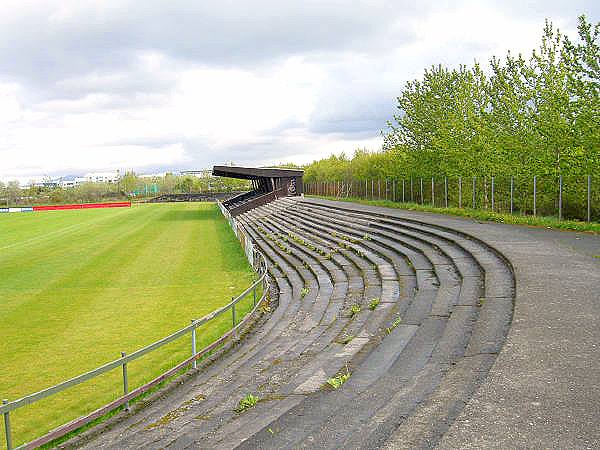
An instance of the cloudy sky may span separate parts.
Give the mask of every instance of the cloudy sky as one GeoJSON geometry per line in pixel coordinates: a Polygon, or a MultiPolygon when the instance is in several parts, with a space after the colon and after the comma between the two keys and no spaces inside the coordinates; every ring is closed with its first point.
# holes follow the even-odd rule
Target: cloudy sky
{"type": "Polygon", "coordinates": [[[229,161],[245,165],[293,161],[301,164],[337,151],[351,152],[359,146],[375,150],[381,146],[380,132],[394,112],[395,100],[406,81],[420,76],[424,68],[434,64],[458,65],[505,54],[507,50],[529,53],[539,42],[545,17],[551,19],[564,32],[574,36],[577,16],[583,12],[593,21],[600,21],[600,7],[593,1],[569,0],[446,1],[418,2],[411,0],[382,1],[186,0],[50,0],[44,1],[0,0],[0,180],[18,179],[23,182],[39,177],[121,169],[147,173],[156,171],[202,168],[229,161]]]}

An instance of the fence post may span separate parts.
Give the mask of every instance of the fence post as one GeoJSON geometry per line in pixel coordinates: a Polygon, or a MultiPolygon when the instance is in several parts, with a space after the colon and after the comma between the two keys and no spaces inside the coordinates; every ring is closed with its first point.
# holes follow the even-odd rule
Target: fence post
{"type": "MultiPolygon", "coordinates": [[[[10,411],[9,413],[8,411],[3,414],[4,418],[5,435],[7,447],[7,450],[11,450],[13,448],[12,445],[11,427],[10,422],[10,411]]],[[[4,399],[2,402],[3,406],[4,405],[8,404],[8,400],[4,399]]]]}
{"type": "Polygon", "coordinates": [[[385,182],[385,199],[387,202],[388,198],[388,181],[386,177],[385,182]]]}
{"type": "Polygon", "coordinates": [[[561,174],[559,177],[559,212],[558,210],[559,216],[559,221],[562,220],[562,202],[563,182],[563,178],[561,174]]]}
{"type": "Polygon", "coordinates": [[[253,306],[256,306],[256,284],[253,289],[253,306]]]}
{"type": "MultiPolygon", "coordinates": [[[[129,393],[128,384],[128,378],[127,363],[123,363],[122,365],[123,385],[123,394],[124,396],[128,394],[129,393]]],[[[125,410],[129,412],[129,402],[128,400],[125,404],[125,410]]],[[[126,356],[126,352],[121,352],[122,359],[126,356]]]]}
{"type": "Polygon", "coordinates": [[[404,204],[405,200],[405,179],[402,179],[402,201],[404,204]]]}
{"type": "Polygon", "coordinates": [[[537,176],[534,175],[533,180],[533,215],[536,216],[537,214],[537,206],[536,202],[537,198],[537,176]]]}
{"type": "Polygon", "coordinates": [[[513,214],[514,206],[514,176],[511,176],[510,181],[510,212],[511,216],[513,214]]]}
{"type": "Polygon", "coordinates": [[[459,208],[462,208],[462,177],[459,177],[459,183],[458,187],[459,191],[459,208]]]}
{"type": "Polygon", "coordinates": [[[472,199],[472,205],[473,209],[476,209],[476,178],[474,175],[473,180],[472,199]]]}
{"type": "Polygon", "coordinates": [[[445,176],[444,179],[444,187],[445,203],[445,207],[448,208],[448,187],[447,176],[445,176]]]}
{"type": "Polygon", "coordinates": [[[431,196],[432,206],[435,207],[435,184],[434,177],[432,177],[431,182],[431,196]]]}
{"type": "Polygon", "coordinates": [[[491,179],[491,205],[492,213],[494,210],[494,187],[495,185],[494,180],[494,176],[492,176],[491,179]]]}
{"type": "Polygon", "coordinates": [[[587,221],[591,223],[591,175],[588,175],[587,178],[587,221]]]}
{"type": "Polygon", "coordinates": [[[375,180],[371,179],[371,200],[375,199],[374,198],[374,181],[375,180]]]}
{"type": "MultiPolygon", "coordinates": [[[[196,354],[196,329],[194,326],[191,331],[192,347],[192,356],[193,358],[196,354]]],[[[197,362],[194,358],[192,365],[193,369],[197,369],[197,362]]],[[[194,320],[192,318],[191,322],[193,326],[194,320]]]]}
{"type": "Polygon", "coordinates": [[[378,177],[378,200],[381,200],[381,181],[378,177]]]}
{"type": "Polygon", "coordinates": [[[396,185],[397,181],[394,179],[392,183],[392,201],[395,202],[396,200],[396,185]]]}
{"type": "Polygon", "coordinates": [[[420,178],[420,200],[422,205],[424,203],[423,194],[423,180],[424,179],[420,178]]]}
{"type": "Polygon", "coordinates": [[[410,190],[411,198],[411,202],[414,202],[414,197],[413,192],[414,194],[413,184],[413,180],[411,176],[410,181],[410,190]]]}

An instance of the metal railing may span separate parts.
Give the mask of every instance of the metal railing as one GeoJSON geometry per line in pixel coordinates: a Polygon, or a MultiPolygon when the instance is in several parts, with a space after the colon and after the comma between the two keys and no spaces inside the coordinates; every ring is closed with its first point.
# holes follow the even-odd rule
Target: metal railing
{"type": "Polygon", "coordinates": [[[414,203],[439,208],[456,207],[490,211],[500,213],[539,216],[554,216],[560,220],[573,219],[590,222],[600,220],[600,193],[597,176],[588,175],[581,177],[525,176],[413,177],[398,179],[355,179],[331,181],[321,181],[305,183],[305,192],[310,195],[343,198],[348,197],[370,200],[385,200],[404,203],[414,203]]]}
{"type": "Polygon", "coordinates": [[[268,296],[269,287],[266,260],[263,254],[254,249],[255,254],[260,255],[257,266],[254,267],[260,277],[241,294],[226,305],[199,319],[192,320],[191,324],[163,338],[128,355],[122,352],[120,358],[53,386],[13,401],[3,400],[0,409],[0,414],[3,415],[7,449],[12,450],[13,446],[11,430],[11,412],[95,378],[103,374],[121,367],[123,382],[123,395],[117,399],[86,415],[78,418],[59,427],[34,440],[15,448],[22,449],[34,448],[55,440],[101,417],[120,406],[124,405],[127,411],[129,407],[129,402],[189,366],[196,368],[197,360],[210,352],[226,341],[229,337],[234,336],[239,328],[243,327],[254,314],[268,296]],[[151,381],[131,391],[129,389],[127,364],[188,334],[191,334],[191,356],[151,381]],[[196,351],[196,332],[197,328],[224,314],[231,310],[232,320],[232,328],[216,340],[201,350],[196,351]],[[236,305],[251,293],[253,294],[253,307],[239,323],[236,317],[236,305]],[[257,288],[262,285],[262,297],[257,301],[257,288]]]}

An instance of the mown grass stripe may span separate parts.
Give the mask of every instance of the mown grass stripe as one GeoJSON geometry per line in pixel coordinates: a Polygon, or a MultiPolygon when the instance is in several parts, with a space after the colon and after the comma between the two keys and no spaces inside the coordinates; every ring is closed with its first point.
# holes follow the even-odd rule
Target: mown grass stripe
{"type": "MultiPolygon", "coordinates": [[[[227,303],[250,284],[254,275],[235,236],[215,205],[204,204],[142,205],[130,209],[61,211],[19,217],[7,215],[0,218],[0,268],[0,328],[3,332],[0,354],[4,365],[0,375],[0,394],[2,398],[16,399],[98,366],[119,356],[120,351],[131,352],[188,324],[190,319],[200,317],[227,303]]],[[[28,406],[11,414],[16,442],[22,442],[118,397],[121,390],[119,374],[115,371],[34,405],[28,406]]],[[[132,363],[129,369],[131,388],[154,377],[189,355],[189,340],[182,339],[132,363]]],[[[223,324],[218,320],[214,325],[203,327],[203,339],[209,335],[213,337],[223,330],[223,324]]]]}

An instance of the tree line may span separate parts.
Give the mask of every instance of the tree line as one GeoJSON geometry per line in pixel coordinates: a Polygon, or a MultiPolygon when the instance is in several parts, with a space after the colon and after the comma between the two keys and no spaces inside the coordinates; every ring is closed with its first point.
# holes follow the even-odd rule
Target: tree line
{"type": "Polygon", "coordinates": [[[383,132],[383,148],[375,153],[359,149],[351,157],[344,153],[311,163],[305,167],[305,182],[375,179],[405,179],[411,177],[448,176],[509,177],[526,178],[534,176],[553,178],[563,177],[582,179],[589,174],[598,178],[600,163],[600,57],[599,45],[600,23],[592,24],[583,15],[579,17],[577,39],[573,41],[546,20],[540,46],[527,58],[509,53],[503,58],[492,57],[487,71],[477,62],[470,67],[462,65],[455,69],[437,65],[425,70],[422,78],[407,82],[397,99],[397,111],[383,132]]]}
{"type": "Polygon", "coordinates": [[[116,183],[99,183],[87,182],[71,187],[51,187],[37,186],[31,182],[29,186],[22,187],[15,180],[7,183],[0,182],[0,206],[77,203],[122,200],[145,198],[155,196],[161,193],[190,193],[243,191],[249,189],[249,181],[217,177],[200,178],[190,175],[180,175],[167,173],[163,176],[149,177],[141,177],[133,172],[128,172],[116,183]]]}

